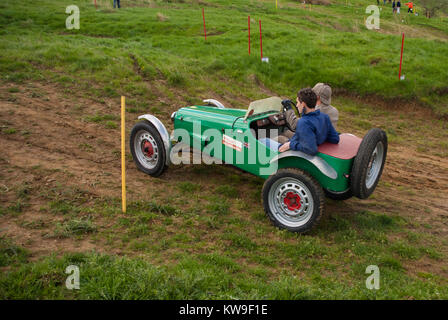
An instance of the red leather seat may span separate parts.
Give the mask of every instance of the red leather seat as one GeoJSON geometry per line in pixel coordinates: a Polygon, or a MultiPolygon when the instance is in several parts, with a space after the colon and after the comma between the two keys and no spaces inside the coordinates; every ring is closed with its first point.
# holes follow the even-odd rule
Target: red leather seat
{"type": "Polygon", "coordinates": [[[318,146],[318,152],[337,158],[342,159],[351,159],[355,157],[357,153],[362,140],[362,139],[354,135],[345,133],[340,135],[340,140],[338,144],[334,144],[326,142],[318,146]]]}

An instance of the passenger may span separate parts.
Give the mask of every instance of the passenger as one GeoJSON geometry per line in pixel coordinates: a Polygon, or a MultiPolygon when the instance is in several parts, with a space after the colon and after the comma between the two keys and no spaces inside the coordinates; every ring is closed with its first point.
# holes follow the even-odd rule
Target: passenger
{"type": "Polygon", "coordinates": [[[328,115],[334,127],[337,131],[337,124],[339,115],[338,111],[335,107],[331,106],[331,99],[332,91],[331,87],[327,84],[319,83],[314,86],[313,90],[316,94],[318,99],[316,105],[316,110],[319,110],[324,113],[328,115]]]}
{"type": "Polygon", "coordinates": [[[297,107],[302,116],[298,121],[295,133],[291,140],[279,146],[279,152],[284,152],[290,149],[292,150],[299,151],[312,155],[317,154],[317,146],[325,142],[335,143],[335,144],[339,143],[339,135],[334,128],[328,115],[319,111],[321,110],[316,110],[317,97],[314,91],[310,88],[306,88],[299,91],[297,97],[297,107]]]}

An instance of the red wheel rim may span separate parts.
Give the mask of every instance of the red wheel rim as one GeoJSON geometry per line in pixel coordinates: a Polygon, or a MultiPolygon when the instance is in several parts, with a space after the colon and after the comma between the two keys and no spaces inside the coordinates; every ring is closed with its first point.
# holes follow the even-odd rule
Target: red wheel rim
{"type": "Polygon", "coordinates": [[[284,197],[284,202],[288,208],[288,210],[290,210],[292,211],[300,209],[301,205],[301,200],[300,196],[297,193],[289,192],[286,195],[285,199],[284,197]]]}
{"type": "Polygon", "coordinates": [[[152,144],[149,141],[145,140],[142,145],[142,150],[143,154],[149,158],[153,157],[154,151],[152,144]]]}

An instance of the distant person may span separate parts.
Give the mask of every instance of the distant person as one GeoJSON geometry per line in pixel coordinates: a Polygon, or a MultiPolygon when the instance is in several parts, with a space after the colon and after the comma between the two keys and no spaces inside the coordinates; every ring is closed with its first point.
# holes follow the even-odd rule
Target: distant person
{"type": "Polygon", "coordinates": [[[413,2],[409,2],[404,5],[408,6],[408,13],[413,13],[413,2]]]}
{"type": "Polygon", "coordinates": [[[297,95],[297,105],[299,112],[303,115],[297,123],[296,131],[290,141],[289,141],[279,146],[278,152],[284,152],[290,149],[303,152],[313,156],[317,154],[319,145],[325,142],[329,142],[335,144],[339,143],[340,139],[339,135],[334,128],[330,120],[329,116],[316,109],[317,96],[311,88],[306,88],[299,91],[297,95]]]}
{"type": "Polygon", "coordinates": [[[393,10],[393,14],[395,14],[396,8],[396,4],[395,0],[393,0],[392,6],[393,10]]]}
{"type": "Polygon", "coordinates": [[[400,14],[401,3],[400,0],[398,0],[396,5],[397,9],[397,14],[400,14]]]}
{"type": "Polygon", "coordinates": [[[386,0],[383,1],[384,5],[386,5],[386,0]]]}
{"type": "Polygon", "coordinates": [[[113,6],[115,9],[117,4],[119,9],[120,7],[120,0],[114,0],[113,2],[113,6]]]}

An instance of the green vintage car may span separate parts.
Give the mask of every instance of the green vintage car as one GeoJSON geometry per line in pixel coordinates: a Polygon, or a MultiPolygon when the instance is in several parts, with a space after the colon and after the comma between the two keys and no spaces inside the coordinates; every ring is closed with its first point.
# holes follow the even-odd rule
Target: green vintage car
{"type": "Polygon", "coordinates": [[[354,196],[364,199],[370,196],[376,187],[382,173],[387,153],[387,135],[382,129],[374,128],[367,132],[363,139],[347,133],[341,134],[339,144],[324,143],[318,147],[318,154],[313,156],[297,151],[290,150],[281,153],[265,141],[273,141],[288,128],[284,112],[284,105],[278,96],[252,102],[247,109],[225,108],[221,102],[212,99],[204,100],[205,104],[181,108],[172,114],[171,118],[174,124],[174,132],[170,135],[162,122],[152,115],[146,114],[139,117],[142,121],[137,123],[132,129],[130,139],[130,148],[134,161],[140,170],[154,177],[161,175],[166,168],[174,163],[179,163],[179,159],[190,160],[190,156],[182,158],[178,154],[184,154],[186,150],[202,157],[199,163],[210,163],[210,158],[217,163],[231,164],[245,171],[266,179],[262,192],[264,210],[273,223],[278,227],[295,232],[307,232],[318,222],[324,211],[324,196],[337,200],[344,200],[354,196]]]}

